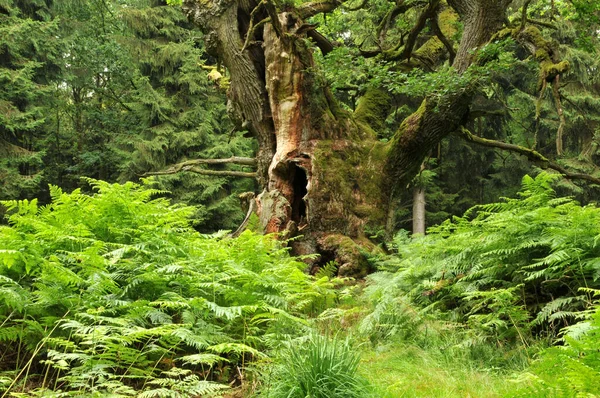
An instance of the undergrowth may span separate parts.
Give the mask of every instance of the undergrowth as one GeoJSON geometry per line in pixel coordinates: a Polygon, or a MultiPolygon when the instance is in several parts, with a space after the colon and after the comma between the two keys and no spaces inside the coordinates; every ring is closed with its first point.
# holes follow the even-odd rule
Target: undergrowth
{"type": "Polygon", "coordinates": [[[600,285],[600,209],[594,205],[582,206],[570,198],[557,198],[551,184],[558,177],[543,173],[534,178],[525,176],[519,198],[473,208],[462,217],[457,217],[429,230],[427,236],[412,238],[400,233],[394,242],[398,253],[376,260],[380,271],[368,277],[367,286],[361,297],[365,302],[366,314],[356,325],[357,333],[368,341],[361,370],[380,390],[380,396],[433,397],[600,397],[600,342],[598,309],[593,297],[600,285]]]}
{"type": "MultiPolygon", "coordinates": [[[[387,309],[393,302],[405,300],[430,313],[438,313],[445,319],[468,326],[470,342],[485,340],[502,344],[509,342],[527,347],[532,337],[555,337],[562,328],[585,318],[594,301],[587,288],[600,288],[600,209],[594,205],[582,206],[569,197],[557,197],[550,184],[558,177],[543,173],[534,179],[528,176],[523,179],[523,188],[518,199],[506,199],[500,203],[477,206],[464,215],[429,229],[427,236],[413,239],[401,234],[395,239],[398,254],[379,262],[381,273],[370,276],[377,303],[373,317],[391,316],[387,309]]],[[[379,326],[379,333],[389,333],[385,327],[379,326]]]]}
{"type": "Polygon", "coordinates": [[[251,363],[266,357],[269,348],[308,329],[307,316],[316,314],[334,299],[333,284],[327,276],[317,279],[304,274],[305,264],[292,257],[272,238],[247,232],[235,240],[224,235],[204,236],[194,231],[189,222],[190,208],[172,205],[158,192],[136,184],[113,185],[99,181],[87,180],[98,193],[86,195],[77,190],[69,194],[51,186],[52,204],[41,207],[33,200],[3,202],[8,211],[8,226],[0,226],[0,390],[2,397],[18,393],[30,396],[110,396],[177,397],[207,396],[239,384],[252,376],[251,363]]]}
{"type": "MultiPolygon", "coordinates": [[[[511,393],[513,397],[600,397],[600,306],[598,306],[590,319],[565,328],[560,339],[562,344],[544,350],[534,362],[528,371],[516,377],[515,381],[520,387],[514,389],[511,393]]],[[[600,295],[600,290],[589,290],[588,292],[597,296],[600,295]]]]}
{"type": "Polygon", "coordinates": [[[376,260],[380,270],[362,283],[338,285],[332,263],[315,276],[304,274],[305,265],[274,239],[246,232],[234,240],[223,233],[211,236],[199,235],[189,224],[190,208],[171,205],[159,192],[131,183],[117,186],[89,179],[97,194],[87,196],[78,191],[68,194],[52,186],[52,204],[40,208],[35,201],[3,202],[8,211],[8,226],[0,226],[0,393],[4,396],[189,397],[231,394],[231,389],[242,385],[233,396],[296,397],[600,397],[600,314],[597,301],[600,273],[600,211],[595,205],[581,206],[570,198],[557,198],[552,188],[553,176],[542,174],[535,178],[525,177],[520,198],[474,208],[464,215],[431,229],[426,237],[413,238],[400,234],[396,239],[397,253],[376,260]]]}

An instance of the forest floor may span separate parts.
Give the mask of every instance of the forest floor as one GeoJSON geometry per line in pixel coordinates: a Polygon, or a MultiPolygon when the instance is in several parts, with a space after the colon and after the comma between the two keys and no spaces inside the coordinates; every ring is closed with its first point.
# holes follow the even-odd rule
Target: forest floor
{"type": "MultiPolygon", "coordinates": [[[[367,341],[359,345],[361,361],[359,367],[359,374],[366,379],[374,392],[374,397],[389,398],[480,398],[513,397],[517,386],[525,381],[521,377],[527,370],[535,353],[542,349],[543,344],[527,349],[520,347],[507,347],[487,342],[467,341],[464,331],[449,322],[440,320],[435,319],[422,319],[414,323],[408,319],[394,337],[382,338],[373,342],[367,341]]],[[[358,315],[346,332],[350,335],[358,334],[359,326],[364,319],[360,314],[369,314],[368,305],[360,295],[352,307],[344,307],[347,312],[358,315]]]]}
{"type": "Polygon", "coordinates": [[[512,380],[510,374],[504,374],[495,369],[479,365],[460,357],[448,357],[442,352],[407,344],[388,344],[379,346],[374,349],[363,351],[360,368],[360,372],[371,384],[381,398],[414,397],[459,397],[488,398],[505,396],[511,389],[512,380]]]}

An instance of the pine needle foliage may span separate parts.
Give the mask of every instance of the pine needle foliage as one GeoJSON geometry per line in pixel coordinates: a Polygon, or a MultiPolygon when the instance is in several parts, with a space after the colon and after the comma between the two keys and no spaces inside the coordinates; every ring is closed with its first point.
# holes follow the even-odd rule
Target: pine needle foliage
{"type": "MultiPolygon", "coordinates": [[[[166,169],[173,164],[196,158],[227,158],[231,156],[252,156],[256,149],[254,141],[243,137],[243,132],[233,133],[233,125],[227,115],[224,90],[210,77],[211,59],[204,52],[203,35],[178,8],[167,6],[164,1],[146,0],[1,0],[0,5],[0,181],[0,199],[38,198],[41,203],[49,203],[48,183],[70,190],[79,187],[86,188],[79,178],[85,176],[113,182],[139,179],[144,173],[166,169]]],[[[238,193],[255,190],[255,182],[250,178],[214,177],[185,172],[156,179],[157,187],[170,191],[172,200],[196,206],[197,228],[206,231],[236,228],[244,217],[239,205],[238,193]]],[[[218,165],[219,170],[242,169],[236,165],[218,165]]]]}
{"type": "Polygon", "coordinates": [[[600,273],[600,238],[600,209],[594,205],[581,206],[571,198],[557,197],[552,187],[557,176],[541,172],[536,178],[524,177],[519,198],[474,207],[462,217],[457,217],[429,230],[429,236],[412,239],[400,234],[396,241],[398,255],[384,263],[388,273],[372,276],[371,281],[380,281],[372,287],[379,294],[374,296],[377,306],[370,318],[376,320],[388,313],[385,309],[403,297],[429,310],[435,309],[447,314],[448,319],[468,325],[474,339],[488,339],[499,342],[513,341],[527,346],[531,335],[555,336],[562,327],[575,323],[584,316],[592,301],[589,293],[579,291],[580,288],[598,288],[600,273]]]}
{"type": "MultiPolygon", "coordinates": [[[[131,75],[135,88],[128,102],[137,120],[137,125],[129,128],[130,134],[120,134],[111,148],[119,154],[120,181],[130,180],[145,172],[165,169],[172,164],[195,158],[228,158],[232,156],[251,156],[255,151],[254,142],[233,131],[233,125],[227,114],[224,92],[216,81],[209,78],[208,56],[204,51],[204,39],[199,29],[189,22],[179,8],[167,6],[162,2],[143,0],[119,8],[118,12],[126,26],[119,39],[137,69],[131,75]]],[[[215,231],[221,229],[235,229],[243,219],[244,215],[240,208],[237,195],[242,192],[254,190],[254,180],[229,177],[206,176],[184,172],[157,177],[157,185],[170,191],[175,201],[197,206],[195,217],[202,231],[215,231]]],[[[219,165],[220,169],[242,169],[235,165],[219,165]]]]}
{"type": "Polygon", "coordinates": [[[0,181],[0,197],[21,197],[26,193],[36,189],[41,180],[40,169],[42,157],[39,153],[35,153],[34,143],[43,136],[43,125],[48,117],[42,105],[43,102],[52,103],[52,92],[51,81],[56,75],[59,49],[56,38],[58,30],[57,21],[50,20],[47,1],[19,1],[7,0],[0,3],[0,181]]]}
{"type": "Polygon", "coordinates": [[[235,240],[223,235],[210,236],[198,234],[188,223],[192,208],[170,204],[161,191],[149,188],[152,181],[119,185],[88,179],[96,194],[87,196],[78,189],[69,194],[56,187],[50,188],[53,203],[40,207],[35,200],[3,201],[8,210],[8,226],[0,226],[0,391],[7,393],[20,391],[32,395],[83,396],[193,397],[216,393],[238,380],[238,369],[243,373],[249,364],[265,356],[270,343],[284,335],[293,335],[306,326],[306,314],[317,311],[333,295],[329,278],[314,279],[303,272],[305,264],[291,257],[273,238],[247,232],[235,240]]]}

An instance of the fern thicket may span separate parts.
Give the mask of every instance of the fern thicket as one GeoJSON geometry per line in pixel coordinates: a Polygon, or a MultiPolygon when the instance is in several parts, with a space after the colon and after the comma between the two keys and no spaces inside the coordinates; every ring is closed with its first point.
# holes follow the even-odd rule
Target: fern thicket
{"type": "Polygon", "coordinates": [[[457,217],[431,229],[426,237],[412,239],[400,234],[396,239],[398,254],[380,264],[380,269],[388,269],[382,273],[371,277],[370,296],[377,305],[374,312],[365,321],[365,328],[375,328],[372,333],[388,333],[401,322],[388,322],[393,317],[402,318],[400,306],[403,299],[431,310],[436,309],[448,315],[447,319],[457,321],[469,326],[474,338],[517,342],[527,346],[531,335],[556,336],[559,330],[580,320],[592,303],[590,295],[579,288],[597,288],[600,284],[600,210],[594,205],[582,206],[572,199],[557,197],[552,187],[555,176],[543,173],[534,178],[525,176],[519,198],[472,208],[462,217],[457,217]]]}
{"type": "MultiPolygon", "coordinates": [[[[569,326],[563,330],[561,339],[564,344],[544,350],[534,362],[528,372],[519,375],[516,381],[519,385],[510,393],[515,397],[600,397],[600,353],[598,349],[600,342],[600,307],[596,307],[592,315],[588,320],[569,326]]],[[[592,294],[600,295],[600,290],[582,289],[592,294]]]]}
{"type": "Polygon", "coordinates": [[[289,256],[286,250],[270,237],[245,233],[236,240],[223,235],[209,236],[198,234],[188,223],[192,208],[173,205],[159,195],[163,193],[132,183],[113,185],[95,180],[87,180],[98,193],[91,196],[75,191],[69,194],[51,186],[52,203],[39,208],[36,201],[6,201],[9,225],[0,227],[0,390],[45,395],[52,389],[57,396],[101,396],[110,392],[122,396],[198,396],[222,390],[224,383],[237,383],[248,364],[263,357],[269,347],[289,335],[294,335],[306,327],[305,315],[320,310],[333,296],[329,277],[313,278],[304,273],[305,264],[289,256]]]}

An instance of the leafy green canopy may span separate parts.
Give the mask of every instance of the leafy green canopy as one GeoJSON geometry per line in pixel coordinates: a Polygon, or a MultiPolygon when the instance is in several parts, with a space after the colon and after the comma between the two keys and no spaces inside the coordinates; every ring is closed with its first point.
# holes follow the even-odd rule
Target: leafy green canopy
{"type": "MultiPolygon", "coordinates": [[[[502,202],[474,207],[462,217],[457,217],[429,230],[428,236],[411,240],[400,234],[396,239],[399,254],[382,266],[396,272],[387,277],[388,282],[373,286],[380,291],[375,315],[385,318],[386,308],[396,308],[389,303],[408,295],[413,301],[445,312],[450,318],[469,325],[475,339],[493,339],[497,341],[516,341],[527,345],[527,338],[533,334],[556,334],[560,328],[585,316],[585,311],[592,303],[591,295],[580,288],[598,288],[600,284],[600,209],[594,205],[582,206],[570,198],[557,198],[550,184],[558,177],[543,173],[534,178],[525,176],[519,199],[506,199],[502,202]]],[[[380,283],[383,278],[375,276],[380,283]]]]}
{"type": "MultiPolygon", "coordinates": [[[[569,169],[597,176],[599,159],[597,149],[600,114],[598,61],[599,41],[599,2],[594,0],[549,0],[527,2],[521,1],[513,2],[506,11],[506,27],[518,27],[525,7],[529,25],[539,29],[542,37],[552,44],[556,56],[569,63],[570,69],[560,76],[560,83],[554,96],[551,88],[540,90],[540,62],[515,42],[493,43],[481,49],[480,59],[489,61],[480,73],[489,75],[478,80],[478,93],[471,105],[471,112],[464,126],[476,135],[534,149],[569,169]],[[562,130],[564,150],[562,155],[557,152],[555,139],[562,130]],[[503,68],[489,67],[504,64],[503,68]],[[565,118],[559,116],[558,107],[565,118]]],[[[362,95],[371,88],[381,89],[391,96],[390,112],[381,118],[377,132],[382,140],[388,140],[406,117],[417,110],[423,98],[440,96],[456,90],[475,75],[460,77],[447,65],[453,63],[442,49],[438,61],[424,65],[420,60],[436,53],[434,25],[429,21],[420,34],[412,57],[408,60],[396,57],[427,6],[433,2],[399,2],[383,0],[347,1],[333,12],[313,17],[313,22],[319,23],[319,31],[337,44],[325,58],[316,53],[318,68],[343,106],[353,110],[366,98],[362,95]]],[[[426,189],[427,225],[434,225],[451,215],[459,215],[476,204],[489,203],[517,192],[522,175],[536,172],[524,157],[463,142],[459,137],[450,135],[431,154],[426,166],[430,176],[413,181],[414,185],[426,189]]],[[[461,39],[463,26],[452,15],[445,2],[441,2],[438,24],[454,49],[461,39]]],[[[598,197],[598,188],[565,181],[563,186],[585,203],[598,197]]],[[[396,213],[397,227],[410,228],[410,210],[400,209],[396,213]]]]}
{"type": "Polygon", "coordinates": [[[116,185],[89,179],[97,193],[91,196],[76,190],[70,194],[51,186],[52,203],[39,208],[37,200],[7,201],[9,226],[0,226],[0,392],[27,388],[31,394],[47,394],[50,388],[58,396],[105,396],[109,391],[120,396],[196,396],[220,390],[224,386],[213,382],[231,382],[248,363],[263,357],[271,343],[301,330],[305,324],[304,315],[317,310],[333,297],[328,277],[317,280],[303,273],[304,263],[288,256],[286,249],[269,237],[245,233],[238,239],[197,234],[187,222],[193,209],[171,204],[148,186],[131,183],[116,185]]]}

